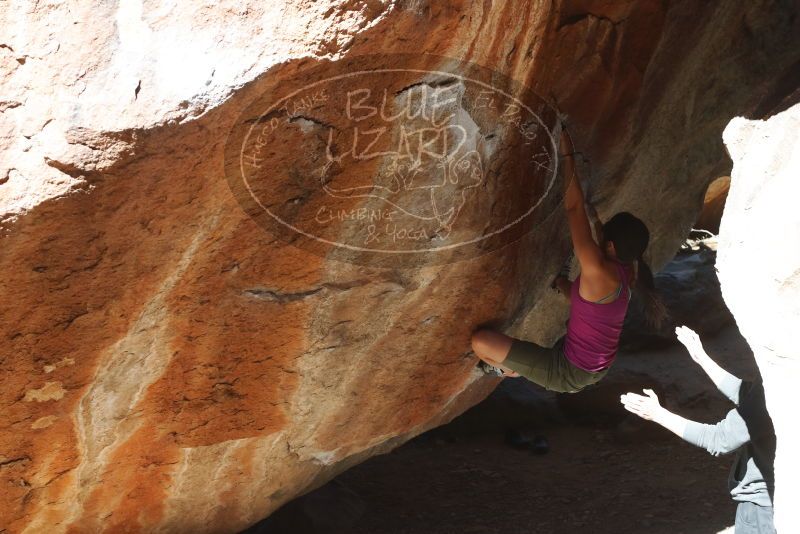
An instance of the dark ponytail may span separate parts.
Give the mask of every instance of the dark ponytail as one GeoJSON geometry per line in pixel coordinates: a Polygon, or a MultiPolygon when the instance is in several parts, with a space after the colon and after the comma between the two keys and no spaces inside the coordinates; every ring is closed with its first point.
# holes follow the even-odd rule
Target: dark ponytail
{"type": "Polygon", "coordinates": [[[613,243],[616,256],[619,261],[629,264],[636,263],[637,267],[637,274],[635,282],[636,289],[641,295],[641,300],[644,306],[644,316],[647,324],[659,330],[664,326],[668,318],[668,311],[656,292],[652,271],[643,259],[643,255],[649,244],[650,234],[646,224],[640,219],[628,212],[619,212],[603,225],[602,233],[605,240],[613,243]]]}
{"type": "Polygon", "coordinates": [[[653,274],[650,268],[640,255],[637,261],[637,274],[635,283],[636,289],[640,294],[644,307],[645,322],[649,325],[657,330],[661,330],[669,318],[669,315],[666,307],[656,291],[653,274]]]}

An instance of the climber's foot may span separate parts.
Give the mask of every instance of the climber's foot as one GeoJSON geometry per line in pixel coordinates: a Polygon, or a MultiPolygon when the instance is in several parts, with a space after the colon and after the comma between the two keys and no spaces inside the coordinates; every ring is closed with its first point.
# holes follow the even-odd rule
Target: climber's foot
{"type": "Polygon", "coordinates": [[[481,360],[478,365],[478,366],[485,374],[499,376],[501,377],[505,375],[502,369],[493,366],[484,361],[481,360]]]}

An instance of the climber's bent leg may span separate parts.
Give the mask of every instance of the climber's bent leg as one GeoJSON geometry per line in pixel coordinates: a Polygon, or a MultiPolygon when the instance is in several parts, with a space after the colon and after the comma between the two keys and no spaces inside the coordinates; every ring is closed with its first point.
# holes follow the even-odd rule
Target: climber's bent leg
{"type": "Polygon", "coordinates": [[[483,362],[482,369],[488,374],[499,374],[498,369],[506,376],[510,376],[514,377],[519,375],[506,367],[502,363],[514,339],[504,334],[487,329],[482,329],[473,333],[471,340],[472,349],[475,353],[483,362]]]}
{"type": "Polygon", "coordinates": [[[596,373],[587,372],[572,365],[566,358],[563,352],[563,337],[551,348],[543,347],[533,342],[517,339],[489,330],[479,330],[473,336],[472,343],[474,351],[483,361],[507,371],[512,371],[549,390],[560,392],[577,392],[586,386],[597,382],[606,374],[607,370],[596,373]]]}
{"type": "Polygon", "coordinates": [[[531,381],[547,389],[563,391],[564,389],[559,379],[559,372],[560,342],[551,348],[544,347],[530,341],[514,339],[503,362],[505,366],[531,381]]]}
{"type": "Polygon", "coordinates": [[[506,357],[514,339],[504,334],[487,329],[480,329],[473,333],[471,339],[472,348],[476,355],[482,360],[493,365],[501,364],[506,357]]]}

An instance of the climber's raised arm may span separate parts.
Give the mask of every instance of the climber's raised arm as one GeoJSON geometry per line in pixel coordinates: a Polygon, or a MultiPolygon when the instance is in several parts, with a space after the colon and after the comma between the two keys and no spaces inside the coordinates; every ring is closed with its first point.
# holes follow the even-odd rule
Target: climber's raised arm
{"type": "Polygon", "coordinates": [[[566,184],[565,199],[565,205],[575,254],[581,266],[581,272],[587,273],[601,269],[603,264],[603,252],[593,238],[589,219],[585,207],[584,197],[576,171],[573,156],[574,148],[568,134],[562,130],[559,146],[566,184]]]}
{"type": "Polygon", "coordinates": [[[596,243],[602,243],[603,241],[602,223],[600,220],[596,210],[592,204],[587,200],[585,200],[585,209],[594,233],[596,243]]]}

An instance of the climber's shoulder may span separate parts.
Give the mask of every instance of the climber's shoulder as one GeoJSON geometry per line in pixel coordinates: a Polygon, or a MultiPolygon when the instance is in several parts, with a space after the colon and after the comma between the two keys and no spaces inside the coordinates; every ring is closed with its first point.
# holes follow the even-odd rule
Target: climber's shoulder
{"type": "Polygon", "coordinates": [[[619,270],[615,262],[601,255],[601,259],[596,262],[591,262],[587,265],[581,264],[581,289],[588,293],[583,297],[591,300],[595,300],[608,294],[618,287],[621,282],[619,270]]]}
{"type": "Polygon", "coordinates": [[[593,239],[588,239],[582,240],[574,239],[573,243],[575,254],[580,264],[582,273],[596,273],[608,270],[606,265],[607,261],[601,249],[593,239]]]}

